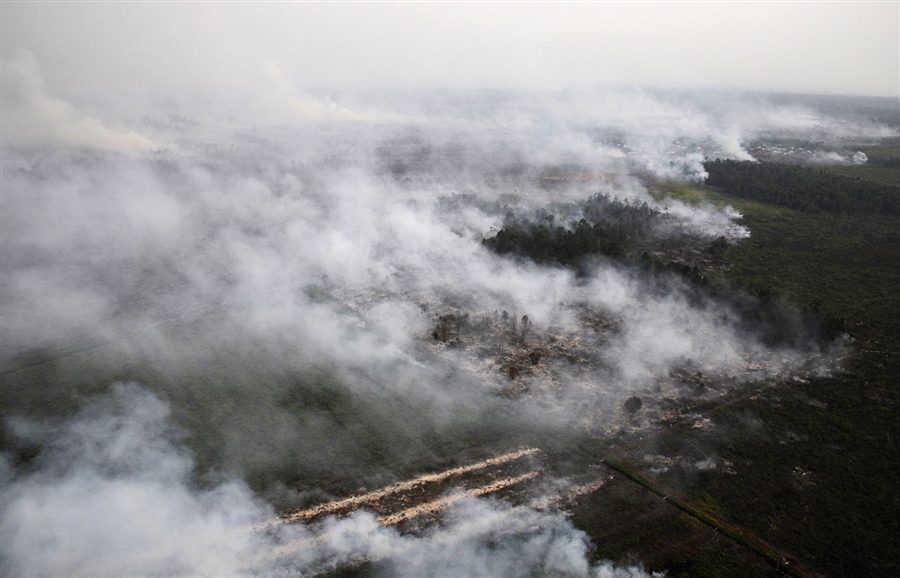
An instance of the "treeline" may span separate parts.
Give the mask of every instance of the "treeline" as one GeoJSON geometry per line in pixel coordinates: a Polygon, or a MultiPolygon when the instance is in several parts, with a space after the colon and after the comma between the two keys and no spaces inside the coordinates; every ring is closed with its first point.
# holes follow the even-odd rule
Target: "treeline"
{"type": "MultiPolygon", "coordinates": [[[[667,291],[672,275],[687,282],[686,296],[701,306],[710,299],[730,306],[740,319],[740,329],[758,336],[761,341],[771,346],[783,345],[800,346],[817,339],[831,340],[844,330],[842,320],[824,315],[816,309],[797,309],[778,294],[762,291],[745,291],[722,282],[712,282],[699,267],[676,261],[664,261],[643,249],[653,230],[656,221],[666,219],[665,214],[643,203],[631,204],[599,193],[579,206],[561,206],[552,214],[545,210],[538,210],[526,219],[519,219],[511,213],[507,213],[503,229],[494,236],[483,240],[484,245],[497,253],[528,259],[545,264],[559,264],[575,268],[577,274],[590,274],[590,266],[582,267],[593,255],[604,255],[643,273],[647,290],[667,291]],[[559,214],[575,214],[581,218],[568,227],[554,226],[559,214]]],[[[436,341],[452,342],[464,330],[476,327],[483,330],[493,322],[486,317],[470,323],[467,315],[457,316],[441,316],[432,334],[436,341]]],[[[706,253],[722,259],[728,248],[728,241],[720,236],[705,247],[706,253]]],[[[516,333],[515,316],[509,321],[504,311],[503,323],[512,323],[512,332],[516,333]]],[[[523,340],[526,325],[523,317],[523,340]]]]}
{"type": "Polygon", "coordinates": [[[894,157],[888,158],[869,158],[868,162],[872,164],[889,168],[896,169],[900,169],[900,158],[894,157]]]}
{"type": "Polygon", "coordinates": [[[582,218],[573,231],[560,227],[551,228],[544,224],[527,227],[513,227],[500,230],[494,237],[484,239],[483,244],[500,254],[510,254],[528,258],[538,263],[559,263],[565,265],[575,265],[588,255],[601,254],[615,258],[623,258],[626,254],[626,242],[616,231],[599,224],[592,225],[582,218]]]}
{"type": "Polygon", "coordinates": [[[503,228],[493,237],[484,239],[483,244],[497,253],[528,258],[538,263],[557,263],[569,266],[577,265],[586,257],[599,254],[615,259],[624,259],[634,241],[647,235],[654,220],[661,218],[662,214],[645,203],[633,204],[605,194],[598,194],[586,200],[581,208],[581,218],[568,227],[554,226],[555,215],[544,211],[538,212],[533,220],[519,220],[511,213],[507,213],[503,228]]]}
{"type": "Polygon", "coordinates": [[[719,187],[729,194],[746,198],[780,205],[806,212],[851,213],[875,213],[900,215],[900,188],[847,177],[804,166],[717,159],[704,165],[709,175],[705,184],[719,187]]]}
{"type": "MultiPolygon", "coordinates": [[[[708,279],[702,273],[696,265],[692,267],[686,264],[673,261],[667,263],[662,261],[646,252],[643,252],[637,265],[641,270],[656,276],[663,274],[671,274],[679,276],[693,284],[698,286],[705,287],[709,285],[708,279]]],[[[720,238],[723,242],[725,238],[720,238]]]]}

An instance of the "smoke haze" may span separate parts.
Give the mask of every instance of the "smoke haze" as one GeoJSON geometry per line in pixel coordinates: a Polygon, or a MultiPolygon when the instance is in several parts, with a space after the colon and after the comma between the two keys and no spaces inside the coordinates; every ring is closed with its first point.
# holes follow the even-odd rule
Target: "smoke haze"
{"type": "Polygon", "coordinates": [[[717,397],[753,379],[828,374],[841,351],[796,321],[793,342],[772,340],[740,317],[749,296],[712,297],[673,276],[656,279],[613,260],[598,258],[578,270],[499,256],[481,243],[511,222],[550,222],[574,230],[596,193],[659,214],[649,236],[659,247],[685,238],[706,246],[720,236],[733,243],[752,234],[732,207],[697,206],[651,193],[648,182],[701,183],[704,158],[752,159],[747,143],[759,138],[873,139],[897,134],[897,125],[758,95],[723,92],[716,96],[634,88],[551,92],[502,90],[312,91],[302,89],[281,66],[268,64],[248,81],[254,89],[209,95],[55,94],[31,51],[7,51],[4,38],[0,234],[0,356],[5,364],[34,358],[57,363],[47,381],[36,385],[12,369],[3,379],[11,410],[4,415],[4,443],[21,454],[34,448],[33,460],[3,453],[2,574],[13,576],[185,575],[307,575],[353,564],[370,564],[388,576],[526,576],[645,576],[644,570],[592,563],[589,540],[559,511],[470,496],[453,503],[439,522],[414,534],[382,526],[370,512],[259,531],[252,528],[282,511],[534,442],[563,445],[577,435],[608,436],[648,426],[666,411],[666,399],[717,397]],[[635,394],[646,400],[643,416],[627,420],[621,404],[635,394]],[[715,385],[699,389],[678,377],[686,372],[714,377],[715,385]]]}
{"type": "Polygon", "coordinates": [[[650,6],[628,3],[467,5],[453,4],[401,4],[361,6],[322,3],[310,4],[193,6],[188,4],[148,4],[124,8],[95,4],[47,4],[13,3],[4,5],[2,49],[5,56],[17,48],[31,48],[67,93],[95,89],[103,92],[232,93],[260,81],[260,71],[273,62],[303,86],[342,89],[484,89],[571,90],[611,83],[898,97],[898,6],[889,2],[795,3],[728,5],[683,3],[650,6]]]}

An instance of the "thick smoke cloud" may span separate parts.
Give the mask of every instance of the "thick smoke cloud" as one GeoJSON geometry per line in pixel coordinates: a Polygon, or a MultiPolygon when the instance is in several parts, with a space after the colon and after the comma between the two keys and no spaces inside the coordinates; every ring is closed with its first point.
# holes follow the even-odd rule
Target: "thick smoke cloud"
{"type": "MultiPolygon", "coordinates": [[[[268,133],[243,123],[215,120],[204,127],[178,127],[178,115],[145,111],[140,131],[168,138],[171,144],[160,152],[136,157],[66,148],[68,141],[20,141],[4,155],[3,232],[5,356],[10,347],[39,345],[48,337],[112,329],[97,320],[131,322],[173,315],[214,301],[327,276],[332,282],[365,286],[377,283],[431,300],[429,291],[461,278],[493,295],[512,293],[517,309],[548,320],[547,304],[560,300],[560,273],[493,275],[493,268],[516,269],[483,256],[473,242],[500,226],[504,210],[530,208],[561,199],[579,200],[601,189],[639,201],[653,201],[625,174],[636,167],[667,178],[702,179],[699,148],[705,140],[739,158],[747,156],[743,149],[729,149],[734,129],[700,113],[684,118],[684,110],[644,93],[605,96],[592,103],[576,98],[575,117],[558,98],[499,98],[486,111],[466,101],[455,107],[412,102],[400,112],[396,102],[375,102],[374,122],[328,122],[268,133]],[[551,190],[541,186],[541,172],[560,163],[581,168],[585,181],[566,181],[551,190]],[[460,193],[478,196],[482,205],[461,204],[451,211],[435,200],[460,193]],[[51,142],[58,145],[40,153],[20,146],[51,142]],[[210,145],[206,137],[229,146],[210,145]]],[[[726,214],[668,202],[671,215],[711,235],[739,236],[726,214]]],[[[7,69],[15,71],[34,61],[21,54],[7,69]]],[[[34,70],[28,77],[3,84],[41,84],[34,70]]],[[[12,112],[3,118],[28,120],[27,114],[12,112]]],[[[22,132],[5,130],[15,140],[22,132]]],[[[266,98],[282,98],[278,90],[266,98]]]]}
{"type": "Polygon", "coordinates": [[[226,575],[233,572],[239,559],[254,547],[254,538],[246,529],[262,510],[241,482],[228,482],[209,490],[192,490],[189,484],[193,467],[191,456],[177,444],[177,433],[166,423],[167,407],[150,394],[133,385],[115,385],[107,401],[87,407],[74,419],[59,426],[21,422],[11,424],[14,432],[33,442],[47,446],[34,472],[14,477],[4,485],[2,534],[4,575],[26,576],[226,575]]]}

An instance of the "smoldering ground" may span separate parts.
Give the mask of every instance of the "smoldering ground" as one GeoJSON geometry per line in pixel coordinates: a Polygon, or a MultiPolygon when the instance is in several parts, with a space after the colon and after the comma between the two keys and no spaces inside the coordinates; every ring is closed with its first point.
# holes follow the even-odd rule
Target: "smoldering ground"
{"type": "MultiPolygon", "coordinates": [[[[767,339],[742,324],[737,301],[704,297],[678,279],[654,280],[621,264],[598,260],[580,277],[572,269],[509,259],[489,252],[480,241],[502,227],[508,213],[526,217],[541,209],[568,227],[585,199],[599,192],[654,206],[670,215],[656,234],[738,239],[746,234],[733,211],[653,200],[634,173],[687,180],[702,178],[702,154],[745,155],[740,134],[755,127],[703,111],[685,119],[684,109],[644,92],[599,96],[530,95],[422,96],[416,99],[313,98],[284,87],[255,98],[243,117],[237,103],[221,101],[202,111],[180,102],[106,112],[98,119],[47,91],[33,62],[21,56],[3,90],[21,87],[15,99],[4,99],[3,192],[0,209],[2,329],[5,470],[4,563],[12,574],[239,573],[245,560],[289,537],[262,538],[244,531],[254,519],[397,479],[533,443],[562,444],[575,435],[616,435],[625,420],[621,402],[637,394],[647,399],[641,428],[665,410],[653,400],[716,396],[751,379],[826,371],[831,357],[810,332],[788,342],[767,339]],[[38,557],[27,543],[62,542],[58,556],[38,557]],[[176,443],[164,420],[167,406],[184,437],[176,443]],[[89,533],[68,532],[80,519],[95,520],[89,533]],[[135,380],[165,403],[142,390],[110,384],[135,380]],[[217,566],[206,554],[229,550],[217,566]],[[142,503],[158,505],[149,512],[127,510],[142,503]],[[123,507],[105,510],[99,497],[123,507]],[[109,557],[91,558],[100,547],[109,557]]],[[[516,574],[520,565],[548,564],[564,575],[604,574],[584,561],[586,541],[560,516],[467,500],[426,540],[376,528],[364,514],[326,527],[331,540],[275,567],[288,574],[371,557],[384,559],[388,573],[421,574],[446,541],[483,554],[455,557],[485,566],[456,572],[516,574]],[[464,521],[487,518],[485,534],[465,534],[464,521]]]]}

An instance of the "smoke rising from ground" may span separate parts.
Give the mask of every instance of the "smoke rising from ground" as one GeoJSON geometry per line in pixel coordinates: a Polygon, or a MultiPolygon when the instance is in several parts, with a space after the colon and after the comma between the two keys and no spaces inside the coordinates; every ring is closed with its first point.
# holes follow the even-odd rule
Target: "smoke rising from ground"
{"type": "Polygon", "coordinates": [[[593,567],[586,561],[587,539],[560,516],[479,500],[461,500],[441,525],[417,537],[378,527],[367,513],[325,523],[317,540],[300,527],[269,535],[248,531],[254,521],[325,496],[341,475],[355,484],[389,482],[413,469],[553,436],[614,433],[623,422],[622,401],[631,395],[677,398],[693,387],[678,375],[712,375],[725,385],[689,395],[717,395],[750,379],[827,370],[818,343],[798,329],[795,343],[773,343],[743,326],[736,303],[703,296],[675,277],[658,280],[602,258],[580,271],[501,257],[481,244],[503,226],[508,214],[574,228],[586,199],[599,192],[668,215],[654,231],[658,242],[683,238],[740,240],[750,234],[735,211],[652,197],[646,182],[702,180],[704,156],[749,159],[746,140],[765,134],[884,135],[892,130],[879,125],[859,127],[809,108],[798,125],[795,105],[770,108],[749,97],[725,104],[634,89],[575,94],[529,93],[309,94],[298,90],[272,65],[255,92],[203,100],[133,99],[104,106],[103,96],[59,96],[43,83],[35,59],[24,51],[3,62],[3,193],[0,199],[0,355],[5,363],[24,354],[103,344],[85,361],[72,357],[72,375],[97,369],[107,354],[130,380],[140,359],[155,368],[142,389],[103,382],[49,383],[41,396],[65,399],[81,408],[74,421],[41,422],[5,415],[12,445],[43,448],[27,465],[4,457],[3,569],[12,575],[207,575],[298,572],[372,559],[388,575],[421,575],[453,560],[453,575],[524,575],[538,566],[571,576],[641,575],[640,571],[593,567]],[[277,547],[304,539],[310,544],[280,558],[277,547]],[[442,340],[439,333],[468,332],[465,341],[442,340]],[[270,551],[277,562],[254,561],[270,551]]]}
{"type": "Polygon", "coordinates": [[[18,49],[13,58],[3,60],[3,143],[11,141],[21,145],[40,146],[55,144],[104,150],[150,150],[157,146],[151,141],[132,132],[122,133],[106,127],[95,118],[82,116],[69,102],[48,95],[41,73],[39,64],[30,52],[18,49]]]}
{"type": "MultiPolygon", "coordinates": [[[[135,322],[149,323],[225,299],[239,300],[256,292],[291,288],[323,277],[342,286],[379,287],[428,300],[459,278],[482,293],[513,302],[487,304],[485,309],[512,307],[548,324],[553,314],[548,305],[563,299],[564,273],[523,271],[483,254],[475,242],[499,227],[508,209],[520,212],[562,200],[579,201],[599,190],[641,202],[652,201],[628,173],[639,169],[663,178],[702,179],[702,154],[748,158],[735,139],[740,130],[760,130],[750,121],[737,128],[734,112],[693,113],[648,93],[575,96],[573,104],[551,95],[520,98],[504,94],[482,101],[378,101],[365,107],[370,121],[322,119],[307,125],[287,115],[277,130],[255,124],[252,105],[242,118],[233,103],[225,118],[198,117],[196,112],[167,105],[143,111],[134,129],[161,143],[158,153],[105,152],[111,143],[67,140],[55,129],[37,141],[11,124],[3,164],[4,352],[42,345],[47,339],[118,330],[135,322]],[[564,164],[583,177],[559,181],[547,180],[547,171],[564,164]],[[436,201],[456,195],[469,196],[452,207],[436,201]]],[[[34,59],[21,51],[4,68],[5,88],[30,87],[3,119],[31,126],[32,103],[47,98],[34,59]]],[[[689,227],[712,235],[741,236],[730,215],[669,201],[668,212],[689,227]]],[[[752,104],[741,114],[754,115],[752,104]]],[[[265,98],[282,98],[277,90],[265,98]]],[[[133,149],[123,141],[117,149],[133,149]]]]}

